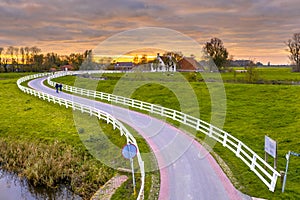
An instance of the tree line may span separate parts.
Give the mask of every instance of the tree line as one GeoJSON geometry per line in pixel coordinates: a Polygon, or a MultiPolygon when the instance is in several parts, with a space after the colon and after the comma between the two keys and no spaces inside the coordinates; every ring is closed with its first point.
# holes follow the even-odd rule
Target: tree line
{"type": "MultiPolygon", "coordinates": [[[[48,71],[53,68],[54,69],[59,69],[59,67],[67,64],[72,65],[75,70],[78,70],[81,66],[88,69],[88,68],[93,67],[97,63],[94,63],[92,55],[92,50],[86,50],[83,54],[77,53],[72,53],[69,55],[64,56],[53,53],[41,54],[41,49],[35,46],[31,47],[18,47],[10,46],[7,48],[0,47],[0,72],[37,72],[48,71]]],[[[214,62],[217,67],[220,71],[225,70],[229,65],[231,59],[232,61],[232,56],[230,56],[221,39],[217,38],[213,38],[209,42],[204,43],[203,49],[207,54],[214,62]]],[[[291,62],[292,70],[295,72],[300,72],[300,33],[294,33],[292,38],[285,42],[288,48],[289,58],[291,62]]],[[[147,55],[142,55],[144,56],[140,60],[136,55],[132,61],[135,63],[143,64],[147,63],[147,55]]],[[[177,54],[172,56],[182,57],[184,55],[177,54]]],[[[111,63],[111,57],[107,60],[111,63]]],[[[102,59],[102,66],[104,63],[104,59],[102,59]]],[[[110,64],[114,64],[114,60],[113,62],[110,64]]]]}
{"type": "Polygon", "coordinates": [[[0,72],[42,72],[46,71],[59,69],[62,65],[68,65],[68,64],[73,66],[75,70],[79,68],[88,55],[91,50],[86,50],[83,54],[77,53],[72,53],[69,55],[59,55],[53,52],[51,53],[41,54],[42,50],[36,46],[30,47],[18,47],[10,46],[6,48],[0,47],[0,72]]]}

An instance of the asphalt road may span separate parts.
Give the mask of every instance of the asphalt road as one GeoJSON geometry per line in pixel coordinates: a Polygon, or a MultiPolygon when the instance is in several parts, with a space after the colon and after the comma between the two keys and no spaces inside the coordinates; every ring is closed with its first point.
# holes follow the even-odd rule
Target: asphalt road
{"type": "Polygon", "coordinates": [[[198,200],[248,199],[250,198],[237,191],[217,163],[211,155],[198,143],[190,136],[178,129],[164,122],[144,114],[141,114],[137,112],[88,99],[78,97],[62,92],[58,94],[54,90],[44,86],[42,82],[46,78],[34,79],[28,85],[37,90],[81,103],[92,106],[109,113],[119,120],[129,125],[139,132],[146,140],[154,152],[160,171],[161,181],[159,197],[160,200],[187,200],[191,199],[198,200]]]}

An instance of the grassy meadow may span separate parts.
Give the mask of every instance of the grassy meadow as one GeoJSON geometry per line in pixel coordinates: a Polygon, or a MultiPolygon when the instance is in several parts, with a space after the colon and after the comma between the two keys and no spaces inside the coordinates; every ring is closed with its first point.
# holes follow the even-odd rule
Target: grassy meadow
{"type": "MultiPolygon", "coordinates": [[[[269,84],[278,84],[287,82],[287,84],[297,81],[298,82],[300,81],[300,77],[298,73],[295,73],[291,72],[291,69],[287,67],[283,68],[277,67],[263,67],[259,68],[256,68],[255,70],[257,74],[257,82],[259,83],[261,82],[269,84]]],[[[221,74],[222,78],[224,82],[238,82],[245,83],[246,75],[245,73],[234,73],[234,70],[242,70],[245,68],[237,67],[239,68],[234,67],[236,68],[231,68],[230,72],[224,73],[221,74]]],[[[215,74],[211,73],[212,74],[205,75],[209,78],[213,79],[215,78],[215,74]]],[[[201,75],[198,75],[197,78],[201,80],[201,75]]]]}
{"type": "MultiPolygon", "coordinates": [[[[294,85],[287,85],[272,84],[271,80],[300,81],[300,73],[291,73],[289,68],[258,68],[259,78],[269,84],[256,84],[234,83],[234,77],[232,72],[221,74],[223,79],[231,83],[224,83],[226,94],[226,117],[223,129],[242,141],[256,152],[259,156],[264,157],[264,136],[267,135],[278,142],[278,163],[277,167],[278,171],[284,171],[286,163],[285,154],[290,150],[300,153],[300,142],[299,138],[300,124],[300,107],[297,105],[300,100],[300,86],[294,85]]],[[[225,162],[230,169],[229,175],[237,188],[241,191],[251,196],[272,199],[300,199],[300,157],[291,157],[290,162],[285,193],[281,193],[281,184],[279,179],[274,193],[270,192],[266,186],[259,180],[250,169],[229,150],[225,148],[220,144],[216,144],[213,149],[225,162]]],[[[172,77],[165,74],[158,75],[140,76],[135,81],[140,82],[142,86],[136,87],[134,92],[131,94],[131,98],[137,99],[175,109],[179,109],[179,104],[175,94],[166,87],[156,83],[149,83],[149,80],[153,80],[158,79],[167,82],[167,86],[181,88],[183,83],[172,81],[172,77]]],[[[211,116],[211,102],[208,84],[219,84],[213,82],[209,83],[199,82],[201,78],[201,74],[196,74],[197,79],[190,83],[198,99],[201,119],[210,122],[211,116]]],[[[107,80],[98,82],[97,90],[110,93],[118,94],[118,89],[115,88],[122,76],[124,88],[134,84],[134,79],[122,74],[104,74],[107,80]]],[[[74,84],[76,77],[60,77],[59,81],[66,84],[74,84]]],[[[235,78],[239,78],[244,81],[245,74],[238,74],[235,78]]],[[[203,139],[203,134],[197,133],[198,138],[203,139]]],[[[190,74],[185,72],[184,76],[188,78],[190,74]]],[[[270,164],[273,165],[271,157],[269,157],[270,164]]],[[[190,113],[193,114],[193,108],[190,108],[190,113]]],[[[209,74],[205,76],[215,76],[215,74],[209,74]]],[[[221,112],[220,117],[225,113],[221,112]]]]}
{"type": "MultiPolygon", "coordinates": [[[[53,188],[61,184],[68,185],[77,194],[83,197],[83,199],[89,199],[99,188],[102,185],[118,172],[117,171],[103,164],[99,160],[92,156],[85,146],[86,142],[94,141],[95,137],[84,138],[84,134],[89,131],[82,129],[79,136],[75,126],[73,117],[74,113],[71,109],[67,109],[56,104],[46,102],[35,97],[24,93],[18,89],[16,83],[17,79],[28,74],[20,73],[0,73],[0,164],[1,168],[17,173],[21,176],[26,178],[33,185],[53,188]]],[[[97,137],[108,137],[116,146],[121,147],[126,143],[125,137],[121,137],[117,130],[113,130],[112,126],[101,121],[98,121],[101,129],[98,133],[97,137]]],[[[141,151],[148,152],[150,147],[139,137],[138,141],[141,151]]],[[[151,185],[151,181],[146,182],[145,195],[147,198],[151,185]]],[[[134,198],[133,194],[129,191],[122,194],[134,198]]],[[[151,174],[147,174],[146,179],[151,180],[151,174]]],[[[119,193],[114,199],[121,198],[119,193]]],[[[140,181],[137,178],[137,184],[139,188],[140,181]]],[[[91,117],[85,116],[86,120],[91,117]]],[[[130,174],[124,173],[130,177],[130,174]]],[[[130,131],[136,134],[133,130],[130,131]]]]}

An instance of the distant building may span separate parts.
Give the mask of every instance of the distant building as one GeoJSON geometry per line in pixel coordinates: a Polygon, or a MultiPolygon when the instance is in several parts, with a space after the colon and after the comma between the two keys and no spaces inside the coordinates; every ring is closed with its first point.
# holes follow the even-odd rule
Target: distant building
{"type": "Polygon", "coordinates": [[[156,62],[157,63],[151,63],[151,71],[154,72],[167,72],[165,71],[175,72],[176,70],[177,63],[175,58],[170,55],[164,56],[160,56],[159,52],[157,55],[156,62]]]}
{"type": "Polygon", "coordinates": [[[74,67],[71,65],[63,65],[65,66],[61,66],[60,69],[63,71],[69,71],[74,70],[74,67]]]}
{"type": "Polygon", "coordinates": [[[183,57],[178,63],[178,65],[179,67],[177,71],[184,72],[190,72],[192,71],[197,72],[204,71],[204,67],[193,58],[191,57],[183,57]]]}
{"type": "Polygon", "coordinates": [[[128,70],[132,69],[134,65],[133,62],[116,62],[114,66],[116,70],[128,70]]]}
{"type": "Polygon", "coordinates": [[[53,67],[48,70],[51,72],[56,72],[57,70],[57,69],[53,67]]]}
{"type": "Polygon", "coordinates": [[[253,63],[251,60],[232,60],[234,61],[230,61],[230,65],[233,66],[247,66],[253,63]]]}
{"type": "Polygon", "coordinates": [[[259,62],[258,63],[257,61],[256,66],[263,66],[263,63],[259,62]]]}

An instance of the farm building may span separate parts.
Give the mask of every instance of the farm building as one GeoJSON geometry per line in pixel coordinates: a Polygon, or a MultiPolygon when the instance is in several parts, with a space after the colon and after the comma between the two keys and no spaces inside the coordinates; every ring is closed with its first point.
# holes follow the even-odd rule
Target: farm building
{"type": "Polygon", "coordinates": [[[204,71],[204,67],[199,64],[194,58],[190,57],[183,57],[178,63],[179,69],[178,67],[177,71],[184,72],[196,71],[197,72],[204,71]]]}
{"type": "Polygon", "coordinates": [[[71,65],[63,65],[65,66],[61,66],[60,69],[63,71],[69,71],[74,70],[74,67],[71,65]]]}

